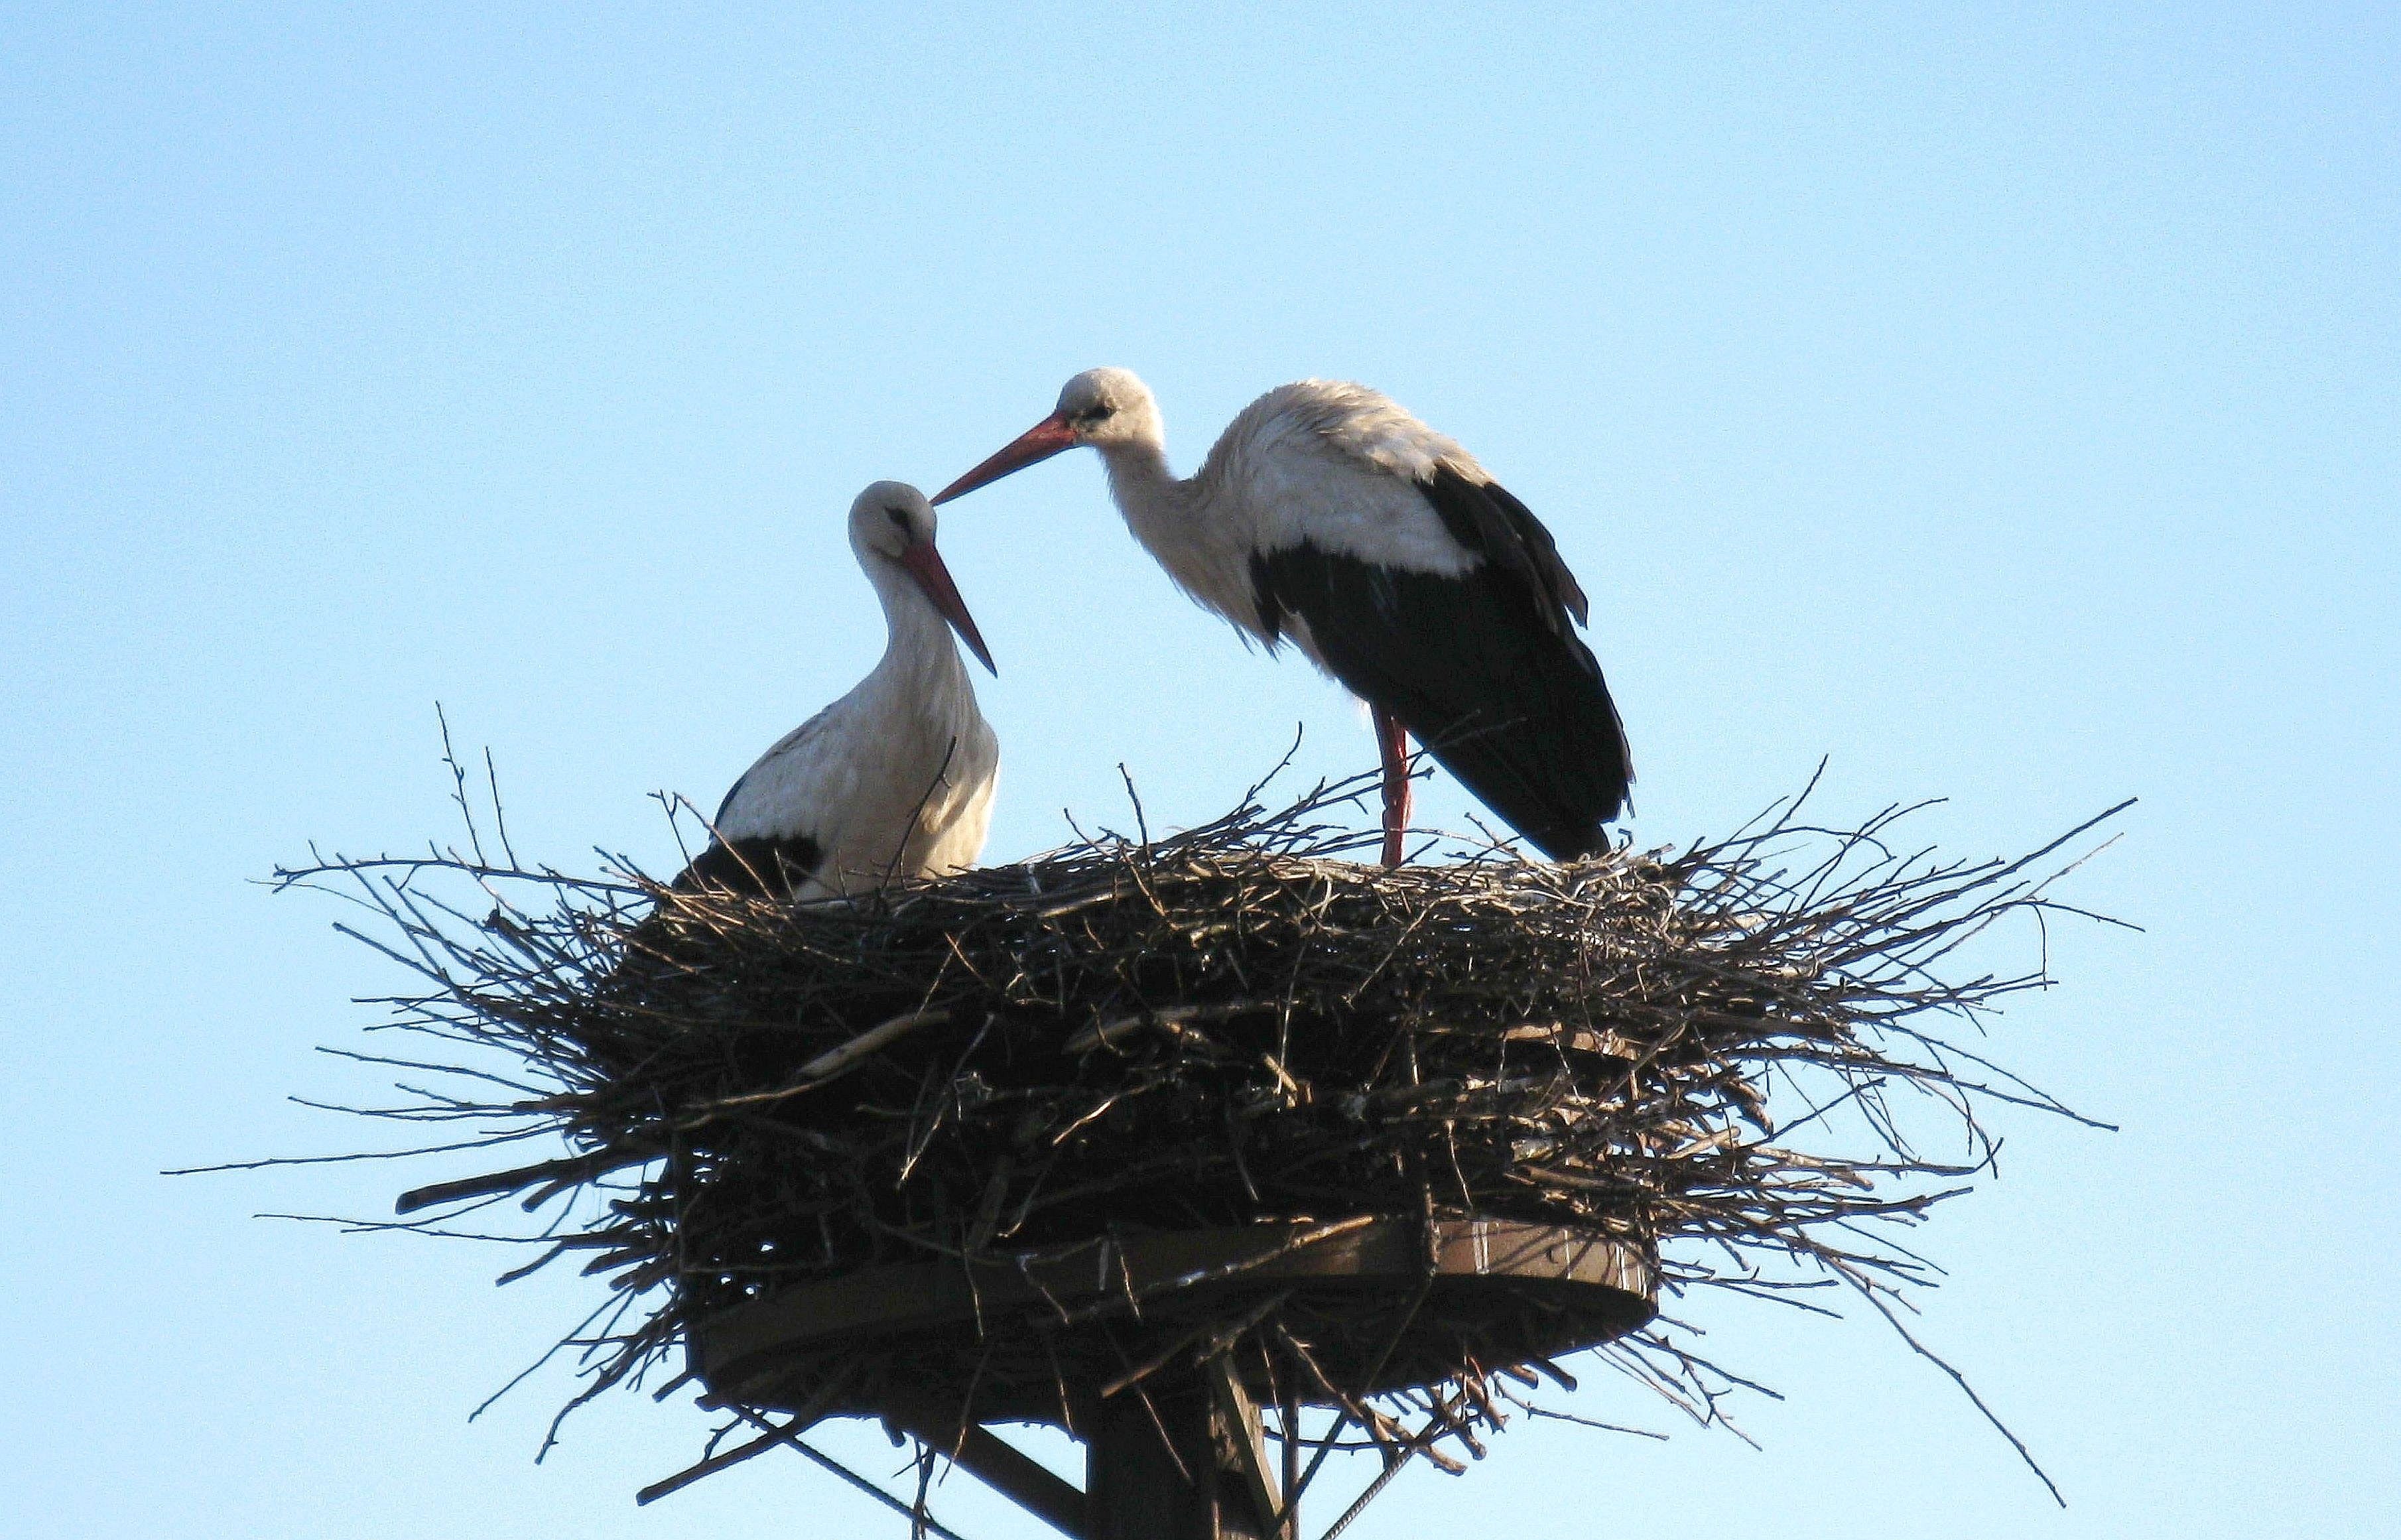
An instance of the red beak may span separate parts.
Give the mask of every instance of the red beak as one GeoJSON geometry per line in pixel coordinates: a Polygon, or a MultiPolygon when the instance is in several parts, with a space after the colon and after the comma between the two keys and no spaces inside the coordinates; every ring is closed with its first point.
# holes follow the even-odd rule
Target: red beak
{"type": "Polygon", "coordinates": [[[930,501],[937,506],[1022,468],[1041,461],[1077,444],[1076,431],[1056,412],[952,483],[930,501]]]}
{"type": "Polygon", "coordinates": [[[995,678],[998,673],[989,652],[934,543],[930,540],[912,545],[900,553],[899,559],[938,611],[995,678]]]}

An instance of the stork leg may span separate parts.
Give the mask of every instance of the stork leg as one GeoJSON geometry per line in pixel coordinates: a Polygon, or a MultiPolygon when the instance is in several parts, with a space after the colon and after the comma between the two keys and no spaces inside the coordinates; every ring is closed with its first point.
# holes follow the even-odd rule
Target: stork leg
{"type": "Polygon", "coordinates": [[[1402,864],[1404,841],[1412,810],[1413,788],[1407,771],[1407,731],[1393,714],[1379,706],[1371,708],[1381,755],[1383,773],[1383,830],[1382,864],[1389,869],[1402,864]]]}

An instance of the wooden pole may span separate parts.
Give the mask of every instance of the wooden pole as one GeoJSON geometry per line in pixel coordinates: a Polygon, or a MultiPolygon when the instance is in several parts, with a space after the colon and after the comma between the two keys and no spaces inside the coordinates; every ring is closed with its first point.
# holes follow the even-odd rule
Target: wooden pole
{"type": "Polygon", "coordinates": [[[1204,1380],[1203,1374],[1161,1375],[1102,1402],[1087,1443],[1087,1540],[1273,1540],[1274,1499],[1257,1478],[1266,1468],[1260,1414],[1245,1396],[1234,1407],[1204,1380]]]}
{"type": "Polygon", "coordinates": [[[919,1409],[899,1412],[886,1418],[889,1425],[910,1434],[1063,1533],[1080,1537],[1088,1533],[1087,1498],[1069,1483],[980,1425],[967,1424],[919,1409]]]}

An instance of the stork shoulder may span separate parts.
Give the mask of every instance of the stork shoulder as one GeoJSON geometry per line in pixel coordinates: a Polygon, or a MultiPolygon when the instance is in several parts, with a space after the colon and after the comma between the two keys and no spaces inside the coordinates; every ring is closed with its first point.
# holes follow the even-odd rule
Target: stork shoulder
{"type": "Polygon", "coordinates": [[[1384,393],[1355,382],[1310,378],[1282,385],[1261,395],[1237,418],[1225,436],[1226,441],[1248,440],[1266,447],[1282,441],[1310,438],[1368,469],[1411,480],[1426,480],[1438,463],[1448,462],[1476,479],[1489,479],[1472,456],[1452,438],[1436,431],[1384,393]]]}
{"type": "Polygon", "coordinates": [[[1457,577],[1480,564],[1480,553],[1461,542],[1425,497],[1422,486],[1441,466],[1454,464],[1482,477],[1471,456],[1377,392],[1339,381],[1304,380],[1280,387],[1251,404],[1222,438],[1200,479],[1229,495],[1240,508],[1251,549],[1269,554],[1308,543],[1324,552],[1408,571],[1457,577]]]}

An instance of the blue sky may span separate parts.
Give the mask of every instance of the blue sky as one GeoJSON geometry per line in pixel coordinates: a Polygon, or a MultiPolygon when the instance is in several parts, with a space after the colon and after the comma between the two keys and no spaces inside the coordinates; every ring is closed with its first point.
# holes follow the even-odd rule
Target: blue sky
{"type": "MultiPolygon", "coordinates": [[[[1182,466],[1259,390],[1310,373],[1375,383],[1462,441],[1547,520],[1582,580],[1640,765],[1638,843],[1722,832],[1830,760],[1829,813],[1943,795],[1925,832],[1965,856],[2021,850],[2131,793],[2126,836],[2070,892],[2147,930],[2053,932],[2058,988],[2005,1017],[1994,1052],[2122,1134],[2019,1120],[1994,1182],[1927,1236],[1952,1275],[1924,1322],[2067,1492],[2062,1513],[1947,1383],[1873,1327],[1728,1311],[1712,1343],[1787,1395],[1749,1413],[1762,1450],[1692,1432],[1657,1446],[1547,1426],[1510,1433],[1465,1480],[1415,1472],[1353,1533],[1401,1537],[1506,1512],[1526,1536],[1772,1527],[1786,1536],[2367,1533],[2400,1504],[2393,1017],[2395,495],[2401,488],[2401,24],[2388,7],[1742,9],[1058,7],[747,12],[65,8],[0,17],[0,963],[8,977],[0,1323],[17,1391],[0,1409],[0,1517],[22,1533],[438,1536],[845,1533],[882,1520],[799,1462],[761,1462],[642,1511],[630,1492],[681,1463],[704,1415],[625,1396],[529,1463],[560,1380],[465,1415],[577,1313],[575,1279],[491,1289],[491,1254],[250,1219],[259,1210],[380,1212],[401,1176],[357,1167],[165,1181],[162,1167],[354,1147],[364,1132],[285,1102],[373,1091],[312,1044],[354,1045],[384,974],[311,904],[250,884],[312,840],[360,852],[447,832],[432,708],[498,758],[520,847],[571,864],[596,845],[671,862],[652,789],[712,800],[765,744],[856,680],[881,644],[841,523],[857,488],[886,475],[937,487],[1036,419],[1076,369],[1124,364],[1158,390],[1182,466]]],[[[996,859],[1121,815],[1120,761],[1161,823],[1212,817],[1306,724],[1305,774],[1373,763],[1358,710],[1300,664],[1262,658],[1175,595],[1117,523],[1089,455],[1027,472],[951,510],[942,543],[1004,670],[981,694],[1004,746],[996,859]]],[[[979,1536],[1044,1532],[958,1491],[947,1506],[979,1536]]],[[[1579,1409],[1661,1420],[1605,1387],[1579,1409]]],[[[1467,804],[1438,781],[1425,811],[1455,826],[1467,804]]],[[[830,1441],[872,1464],[891,1455],[857,1429],[830,1441]]]]}

